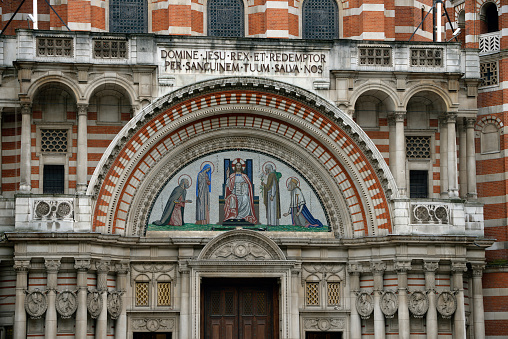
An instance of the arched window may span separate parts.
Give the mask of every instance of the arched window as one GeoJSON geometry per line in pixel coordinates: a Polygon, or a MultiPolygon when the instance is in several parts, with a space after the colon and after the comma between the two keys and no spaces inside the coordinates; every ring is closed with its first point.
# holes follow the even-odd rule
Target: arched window
{"type": "Polygon", "coordinates": [[[488,2],[482,7],[480,17],[482,22],[480,26],[481,34],[494,32],[499,31],[498,22],[498,12],[496,4],[491,2],[488,2]]]}
{"type": "Polygon", "coordinates": [[[147,5],[146,0],[110,0],[109,15],[109,31],[116,33],[147,33],[147,5]]]}
{"type": "Polygon", "coordinates": [[[208,36],[223,37],[244,37],[244,8],[242,0],[210,0],[208,6],[208,36]]]}
{"type": "Polygon", "coordinates": [[[338,6],[334,0],[306,0],[303,4],[302,16],[303,18],[303,39],[337,39],[339,36],[339,19],[338,6]]]}

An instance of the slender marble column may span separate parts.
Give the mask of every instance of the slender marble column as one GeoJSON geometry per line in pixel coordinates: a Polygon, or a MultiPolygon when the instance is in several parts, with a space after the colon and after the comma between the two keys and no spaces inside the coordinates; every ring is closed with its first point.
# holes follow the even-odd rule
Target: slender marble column
{"type": "Polygon", "coordinates": [[[475,142],[474,127],[477,119],[471,118],[466,119],[467,151],[467,174],[468,190],[467,197],[470,199],[477,199],[476,165],[475,150],[475,142]]]}
{"type": "Polygon", "coordinates": [[[395,117],[392,113],[388,118],[389,132],[389,166],[392,173],[395,178],[396,174],[396,121],[395,117]]]}
{"type": "Polygon", "coordinates": [[[77,271],[77,280],[78,296],[77,294],[78,308],[76,314],[75,339],[87,339],[87,306],[86,302],[87,298],[87,274],[90,267],[90,259],[75,259],[75,266],[74,266],[77,271]]]}
{"type": "Polygon", "coordinates": [[[14,327],[14,339],[26,339],[26,326],[27,328],[25,305],[25,292],[27,291],[28,283],[27,279],[30,262],[29,260],[15,260],[14,268],[16,271],[16,297],[15,304],[14,327]]]}
{"type": "Polygon", "coordinates": [[[125,294],[127,286],[127,275],[129,268],[129,263],[119,263],[115,267],[117,274],[117,283],[116,288],[121,294],[122,307],[120,315],[116,321],[115,332],[115,338],[120,339],[127,338],[127,318],[126,311],[127,307],[125,299],[125,294]]]}
{"type": "Polygon", "coordinates": [[[88,105],[82,104],[78,104],[78,132],[77,141],[78,145],[77,152],[77,168],[76,172],[77,176],[77,184],[76,190],[78,194],[85,194],[87,187],[87,172],[88,168],[87,159],[88,155],[87,140],[87,121],[88,105]]]}
{"type": "Polygon", "coordinates": [[[56,291],[58,284],[58,271],[60,267],[60,259],[46,259],[45,263],[47,274],[47,294],[48,306],[46,311],[45,324],[45,338],[56,338],[57,330],[57,323],[56,300],[56,291]]]}
{"type": "Polygon", "coordinates": [[[181,290],[181,302],[180,325],[180,338],[191,338],[190,323],[190,300],[189,302],[190,294],[190,269],[186,264],[180,263],[181,284],[180,288],[181,290]]]}
{"type": "Polygon", "coordinates": [[[440,119],[440,176],[441,198],[448,198],[448,191],[449,187],[448,182],[448,144],[447,142],[448,138],[448,134],[447,121],[445,116],[444,118],[440,119]]]}
{"type": "Polygon", "coordinates": [[[107,339],[107,275],[109,271],[109,261],[100,261],[96,263],[97,275],[97,290],[101,293],[102,297],[103,306],[100,314],[96,322],[96,332],[95,339],[107,339]]]}
{"type": "Polygon", "coordinates": [[[473,305],[474,309],[473,313],[474,331],[474,338],[485,338],[484,308],[483,301],[483,296],[482,277],[485,264],[472,264],[473,274],[473,305]]]}
{"type": "Polygon", "coordinates": [[[371,262],[371,270],[373,274],[374,278],[374,339],[385,339],[385,319],[381,309],[380,300],[383,292],[384,286],[384,282],[383,278],[384,272],[386,268],[386,264],[382,262],[371,262]]]}
{"type": "Polygon", "coordinates": [[[438,335],[438,322],[436,306],[436,300],[435,277],[435,273],[439,266],[438,261],[424,261],[425,274],[425,278],[427,294],[429,299],[429,307],[426,315],[427,331],[427,339],[437,339],[438,335]]]}
{"type": "Polygon", "coordinates": [[[350,296],[351,300],[350,303],[351,307],[350,322],[350,339],[361,339],[361,319],[356,307],[356,300],[357,294],[360,290],[360,280],[361,266],[357,263],[349,263],[348,269],[350,277],[350,296]]]}
{"type": "Polygon", "coordinates": [[[463,285],[463,274],[467,269],[465,262],[452,262],[453,282],[454,288],[457,292],[456,296],[457,302],[457,309],[455,313],[454,320],[454,328],[453,339],[462,339],[466,338],[466,328],[465,307],[464,303],[465,301],[463,285]]]}
{"type": "Polygon", "coordinates": [[[290,330],[291,328],[290,338],[299,338],[300,334],[299,313],[299,286],[301,283],[299,278],[301,273],[301,265],[297,264],[294,268],[291,269],[291,280],[292,278],[291,285],[291,317],[290,330]]]}
{"type": "Polygon", "coordinates": [[[453,198],[458,197],[458,187],[457,164],[457,159],[456,136],[456,114],[452,114],[450,113],[447,117],[447,124],[448,134],[447,138],[448,142],[448,171],[449,197],[453,198]]]}
{"type": "Polygon", "coordinates": [[[399,191],[401,196],[407,196],[406,183],[406,147],[404,127],[404,122],[406,114],[405,112],[394,112],[395,121],[396,149],[395,153],[396,169],[396,180],[399,191]]]}
{"type": "Polygon", "coordinates": [[[460,119],[457,129],[459,133],[459,193],[460,197],[465,199],[467,195],[468,189],[467,184],[468,186],[467,173],[467,141],[466,128],[464,119],[460,119]]]}
{"type": "Polygon", "coordinates": [[[21,151],[20,176],[21,174],[20,183],[20,191],[24,193],[29,193],[31,189],[31,111],[31,104],[24,104],[23,103],[21,112],[22,112],[21,140],[21,151]]]}
{"type": "Polygon", "coordinates": [[[408,306],[407,291],[407,271],[411,269],[411,261],[396,261],[395,264],[395,268],[397,272],[398,284],[398,303],[399,301],[398,314],[399,338],[404,339],[409,339],[410,333],[410,319],[408,306]]]}

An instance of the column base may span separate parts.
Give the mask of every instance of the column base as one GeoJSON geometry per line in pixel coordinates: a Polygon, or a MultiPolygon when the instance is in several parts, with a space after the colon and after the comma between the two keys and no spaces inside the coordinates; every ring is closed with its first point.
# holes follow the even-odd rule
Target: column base
{"type": "Polygon", "coordinates": [[[477,200],[478,198],[478,197],[477,193],[467,193],[466,197],[468,201],[469,200],[477,200]]]}
{"type": "Polygon", "coordinates": [[[459,193],[457,189],[452,189],[450,190],[449,190],[448,194],[450,198],[459,198],[459,193]]]}

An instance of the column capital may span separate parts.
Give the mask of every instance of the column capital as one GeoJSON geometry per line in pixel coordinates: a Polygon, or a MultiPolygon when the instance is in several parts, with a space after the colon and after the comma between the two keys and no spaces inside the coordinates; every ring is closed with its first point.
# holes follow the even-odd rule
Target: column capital
{"type": "Polygon", "coordinates": [[[464,121],[465,119],[465,124],[466,128],[474,128],[476,124],[476,118],[465,118],[464,121]]]}
{"type": "Polygon", "coordinates": [[[452,272],[454,272],[454,274],[461,274],[466,271],[467,271],[467,267],[465,262],[452,262],[451,269],[452,272]]]}
{"type": "Polygon", "coordinates": [[[108,261],[99,261],[95,263],[95,265],[96,269],[99,274],[107,274],[110,270],[110,262],[108,261]]]}
{"type": "Polygon", "coordinates": [[[79,271],[88,271],[90,268],[90,259],[75,259],[75,263],[74,268],[79,271]]]}
{"type": "Polygon", "coordinates": [[[182,274],[188,274],[190,273],[190,269],[187,263],[186,262],[184,263],[180,262],[182,263],[179,263],[179,272],[182,274]]]}
{"type": "Polygon", "coordinates": [[[371,262],[370,266],[371,272],[375,275],[382,275],[386,269],[386,263],[382,262],[371,262]]]}
{"type": "Polygon", "coordinates": [[[46,259],[45,262],[45,266],[48,273],[56,273],[59,271],[61,264],[60,259],[46,259]]]}
{"type": "Polygon", "coordinates": [[[123,262],[125,263],[119,263],[115,264],[115,270],[117,273],[118,274],[127,274],[130,268],[130,264],[127,262],[123,262]]]}
{"type": "Polygon", "coordinates": [[[456,123],[457,121],[457,114],[455,113],[448,112],[448,114],[446,114],[445,118],[447,123],[456,123]]]}
{"type": "Polygon", "coordinates": [[[476,277],[481,277],[485,268],[485,264],[483,263],[479,264],[473,264],[471,265],[472,267],[473,276],[476,277]]]}
{"type": "Polygon", "coordinates": [[[398,273],[407,273],[407,271],[412,269],[411,264],[411,260],[400,260],[394,262],[394,268],[397,272],[398,273]]]}
{"type": "Polygon", "coordinates": [[[32,104],[30,103],[26,103],[26,102],[21,104],[21,113],[24,114],[31,114],[32,110],[31,109],[32,104]]]}
{"type": "Polygon", "coordinates": [[[391,123],[401,122],[405,122],[404,121],[406,117],[406,112],[402,112],[396,111],[398,112],[392,112],[389,116],[388,118],[391,123]]]}
{"type": "Polygon", "coordinates": [[[16,272],[28,272],[28,271],[30,264],[30,260],[15,260],[14,264],[13,266],[16,272]]]}
{"type": "Polygon", "coordinates": [[[88,104],[77,104],[78,112],[78,116],[81,115],[87,115],[88,111],[88,104]]]}
{"type": "Polygon", "coordinates": [[[435,272],[439,267],[439,261],[425,261],[424,264],[424,268],[426,272],[435,272]]]}
{"type": "Polygon", "coordinates": [[[349,262],[348,265],[348,271],[350,275],[360,275],[362,271],[362,266],[360,263],[356,262],[349,262]]]}

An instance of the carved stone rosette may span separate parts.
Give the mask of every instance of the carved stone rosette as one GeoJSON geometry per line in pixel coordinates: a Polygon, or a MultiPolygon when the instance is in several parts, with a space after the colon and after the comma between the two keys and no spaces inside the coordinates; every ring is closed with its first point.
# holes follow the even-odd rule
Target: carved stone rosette
{"type": "Polygon", "coordinates": [[[111,319],[115,320],[118,319],[121,313],[122,309],[122,299],[121,297],[122,293],[117,291],[113,291],[113,292],[108,293],[107,302],[107,306],[108,312],[110,315],[111,319]]]}
{"type": "Polygon", "coordinates": [[[63,319],[67,319],[71,318],[76,311],[78,306],[76,294],[70,291],[63,291],[58,294],[56,298],[56,309],[57,311],[63,319]]]}
{"type": "Polygon", "coordinates": [[[102,310],[103,304],[102,296],[100,292],[98,291],[90,291],[87,296],[87,308],[90,315],[93,319],[97,319],[99,316],[102,310]]]}
{"type": "Polygon", "coordinates": [[[444,319],[450,319],[453,314],[455,313],[457,306],[457,302],[456,298],[453,293],[448,292],[444,292],[440,293],[437,299],[437,304],[436,306],[437,310],[441,315],[444,319]]]}
{"type": "Polygon", "coordinates": [[[31,319],[40,319],[47,309],[48,305],[46,294],[37,289],[27,293],[25,300],[25,311],[29,314],[31,319]]]}
{"type": "Polygon", "coordinates": [[[380,301],[382,314],[383,313],[384,314],[386,318],[393,318],[398,309],[398,298],[396,294],[391,291],[387,291],[383,293],[383,294],[380,301]]]}
{"type": "Polygon", "coordinates": [[[147,330],[153,332],[160,330],[172,330],[175,325],[175,319],[167,319],[147,318],[142,319],[132,319],[132,328],[135,330],[147,330]]]}
{"type": "Polygon", "coordinates": [[[408,308],[415,318],[421,318],[425,315],[428,310],[429,305],[429,301],[427,296],[424,292],[420,291],[415,291],[410,295],[409,300],[408,308]]]}
{"type": "Polygon", "coordinates": [[[356,301],[356,307],[358,312],[362,319],[369,319],[373,311],[373,299],[371,295],[366,292],[362,292],[358,294],[356,301]]]}
{"type": "Polygon", "coordinates": [[[304,329],[311,329],[323,331],[342,329],[344,329],[345,325],[345,318],[308,318],[304,320],[304,329]]]}

